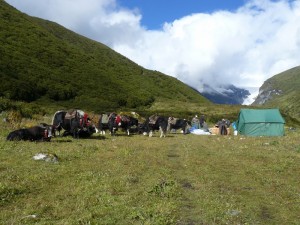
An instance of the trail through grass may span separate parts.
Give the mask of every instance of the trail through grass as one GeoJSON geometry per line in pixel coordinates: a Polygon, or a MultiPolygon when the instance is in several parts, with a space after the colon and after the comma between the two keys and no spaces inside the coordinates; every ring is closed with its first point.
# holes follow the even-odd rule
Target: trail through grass
{"type": "Polygon", "coordinates": [[[7,132],[3,131],[0,140],[0,224],[183,224],[296,224],[300,222],[300,189],[299,180],[300,168],[299,135],[296,131],[279,138],[253,138],[238,136],[206,136],[171,134],[164,138],[159,138],[157,133],[153,138],[135,135],[129,137],[121,135],[116,137],[95,135],[91,139],[77,140],[70,138],[55,138],[49,143],[19,142],[6,142],[5,137],[7,132]],[[60,158],[58,164],[33,160],[33,156],[39,152],[54,153],[60,158]]]}

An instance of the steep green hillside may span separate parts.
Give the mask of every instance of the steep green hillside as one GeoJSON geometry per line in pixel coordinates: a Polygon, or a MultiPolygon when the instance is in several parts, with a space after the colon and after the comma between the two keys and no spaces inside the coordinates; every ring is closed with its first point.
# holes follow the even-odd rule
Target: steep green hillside
{"type": "Polygon", "coordinates": [[[295,67],[272,77],[265,81],[260,89],[260,93],[256,100],[253,104],[256,105],[261,105],[271,107],[279,107],[284,114],[288,115],[297,120],[300,121],[300,67],[295,67]]]}
{"type": "Polygon", "coordinates": [[[104,45],[74,33],[55,23],[32,17],[22,13],[0,0],[0,73],[2,80],[0,84],[0,97],[8,99],[29,102],[36,102],[42,105],[54,105],[64,107],[79,107],[89,110],[100,111],[121,108],[148,108],[159,99],[168,102],[188,102],[204,104],[211,103],[188,86],[176,79],[158,72],[145,69],[104,45]]]}

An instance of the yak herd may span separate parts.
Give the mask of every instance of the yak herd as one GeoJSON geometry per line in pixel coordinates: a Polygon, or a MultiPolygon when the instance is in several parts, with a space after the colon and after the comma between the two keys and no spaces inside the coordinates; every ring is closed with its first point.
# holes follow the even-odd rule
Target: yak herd
{"type": "Polygon", "coordinates": [[[49,141],[57,135],[62,136],[66,136],[70,135],[76,138],[88,138],[94,133],[105,134],[106,131],[109,131],[111,135],[116,135],[116,131],[120,129],[126,132],[127,135],[134,133],[142,134],[152,136],[154,131],[160,131],[160,137],[165,137],[168,131],[182,129],[183,133],[184,134],[188,133],[191,124],[188,120],[156,115],[156,114],[146,118],[145,122],[140,123],[136,117],[125,115],[121,115],[114,112],[100,114],[98,124],[93,124],[87,113],[81,110],[75,109],[76,110],[58,111],[53,115],[52,124],[49,125],[44,123],[29,128],[16,130],[9,133],[6,140],[13,141],[18,140],[41,141],[49,141]],[[62,130],[64,134],[60,134],[62,130]]]}

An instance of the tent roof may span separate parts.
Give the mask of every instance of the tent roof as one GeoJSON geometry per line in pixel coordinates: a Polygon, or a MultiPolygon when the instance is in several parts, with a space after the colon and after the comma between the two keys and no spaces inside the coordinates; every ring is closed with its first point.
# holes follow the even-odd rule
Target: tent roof
{"type": "Polygon", "coordinates": [[[281,115],[279,111],[279,109],[241,109],[240,112],[239,121],[242,118],[245,123],[266,123],[264,122],[273,123],[285,123],[285,121],[281,115]]]}

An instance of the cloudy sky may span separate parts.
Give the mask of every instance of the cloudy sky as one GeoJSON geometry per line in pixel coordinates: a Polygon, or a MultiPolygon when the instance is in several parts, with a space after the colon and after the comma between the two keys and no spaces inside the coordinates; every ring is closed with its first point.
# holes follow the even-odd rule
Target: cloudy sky
{"type": "Polygon", "coordinates": [[[251,90],[252,95],[250,101],[257,95],[258,89],[267,78],[293,67],[300,65],[300,0],[175,0],[169,1],[155,0],[4,0],[19,10],[30,15],[54,21],[78,33],[107,45],[145,68],[159,71],[172,76],[201,91],[204,83],[217,87],[222,84],[230,84],[251,90]]]}

